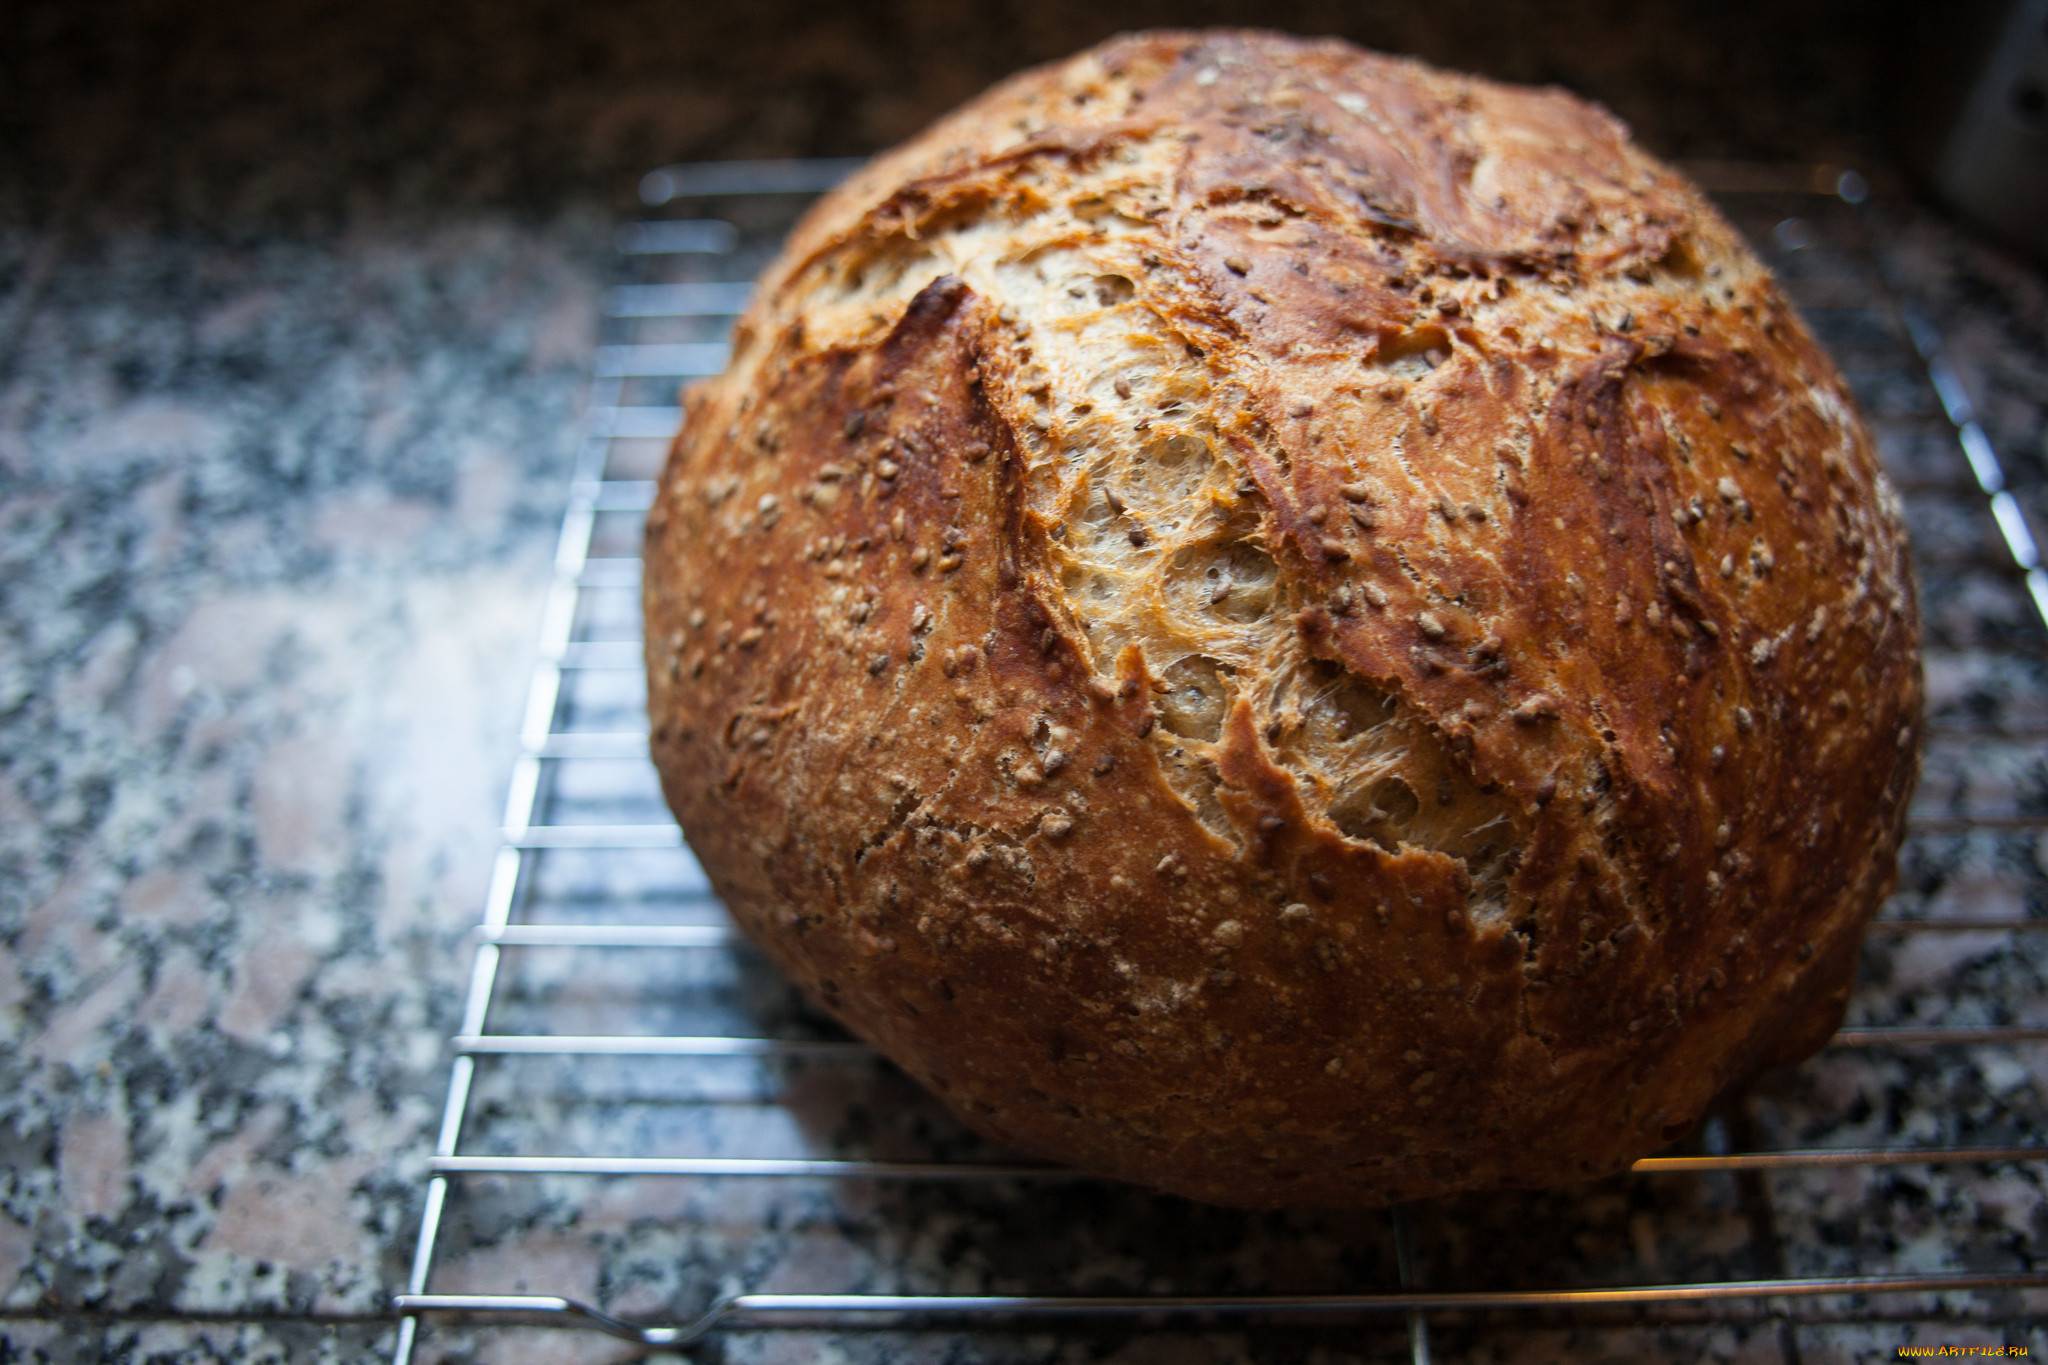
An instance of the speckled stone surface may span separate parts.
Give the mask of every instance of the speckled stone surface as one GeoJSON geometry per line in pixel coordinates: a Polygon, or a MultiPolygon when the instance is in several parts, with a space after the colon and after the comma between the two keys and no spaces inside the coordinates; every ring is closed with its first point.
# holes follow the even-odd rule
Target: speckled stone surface
{"type": "MultiPolygon", "coordinates": [[[[1245,17],[1109,5],[961,12],[909,3],[834,13],[615,5],[594,19],[536,5],[478,16],[289,6],[212,29],[183,4],[30,6],[0,68],[0,578],[0,1360],[378,1360],[391,1349],[387,1295],[402,1283],[536,638],[615,214],[638,171],[678,156],[856,152],[900,136],[1004,71],[1133,24],[1245,17]]],[[[465,1181],[453,1197],[436,1288],[583,1293],[623,1313],[682,1316],[724,1288],[1130,1292],[1390,1288],[1393,1250],[1383,1214],[1228,1214],[1092,1184],[973,1188],[554,1179],[465,1181]]],[[[1425,1276],[1437,1287],[1547,1286],[1878,1269],[2024,1269],[2048,1258],[2048,1193],[2035,1165],[1671,1178],[1444,1202],[1415,1213],[1425,1276]]],[[[1261,14],[1523,79],[1563,79],[1624,111],[1654,147],[1681,155],[1850,160],[1874,139],[1869,52],[1822,41],[1839,5],[1686,7],[1578,5],[1546,11],[1445,6],[1261,14]]],[[[1883,378],[1885,335],[1850,299],[1815,320],[1879,418],[1887,462],[1915,494],[1934,722],[2001,727],[2008,738],[1936,737],[1919,806],[1926,814],[2048,812],[2048,666],[2042,634],[1927,392],[1883,378]]],[[[469,1150],[649,1150],[970,1158],[986,1154],[927,1098],[879,1067],[526,1063],[480,1072],[469,1150]]],[[[1438,1322],[1438,1360],[1829,1362],[1891,1358],[1898,1345],[2014,1341],[2045,1352],[2042,1297],[1979,1295],[1550,1321],[1504,1315],[1438,1322]]],[[[2048,1123],[2048,1048],[1841,1052],[1769,1082],[1702,1139],[1756,1146],[2039,1143],[2048,1123]]],[[[1893,278],[1940,324],[2037,528],[2048,527],[2048,280],[1924,208],[1886,206],[1870,219],[1893,278]]],[[[1324,1325],[1069,1324],[996,1330],[734,1331],[712,1339],[703,1361],[1345,1362],[1401,1358],[1400,1322],[1324,1325]]],[[[811,1032],[825,1027],[746,954],[676,963],[586,952],[512,960],[496,1028],[811,1032]]],[[[1853,1017],[1861,1024],[2048,1024],[2048,934],[1873,939],[1853,1017]]],[[[1916,840],[1891,913],[1934,917],[2048,914],[2048,842],[2025,831],[1916,840]]],[[[437,1325],[422,1360],[614,1361],[631,1351],[589,1334],[437,1325]]],[[[632,913],[710,914],[631,864],[560,857],[536,895],[645,894],[632,913]]],[[[567,704],[600,729],[633,715],[634,686],[592,675],[567,704]]],[[[560,818],[596,818],[649,797],[633,780],[553,793],[560,818]]],[[[1762,241],[1805,201],[1748,200],[1743,228],[1762,241]]],[[[1795,281],[1825,253],[1776,258],[1795,281]]]]}
{"type": "Polygon", "coordinates": [[[587,218],[538,232],[480,216],[421,230],[364,224],[342,238],[236,244],[110,231],[75,244],[53,274],[0,396],[0,895],[0,1293],[7,1308],[380,1315],[402,1229],[416,1213],[422,1135],[437,1104],[454,986],[494,835],[594,313],[591,279],[574,248],[602,232],[587,218]]]}

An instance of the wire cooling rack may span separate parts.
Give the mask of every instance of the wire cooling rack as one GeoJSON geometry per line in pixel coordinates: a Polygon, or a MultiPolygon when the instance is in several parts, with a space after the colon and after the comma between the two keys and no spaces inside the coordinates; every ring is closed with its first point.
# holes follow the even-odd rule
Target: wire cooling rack
{"type": "Polygon", "coordinates": [[[1901,302],[1880,264],[1855,172],[1740,166],[1694,168],[1770,263],[1856,388],[1914,527],[1930,685],[1927,775],[1912,816],[1900,891],[1872,931],[1851,1022],[1817,1058],[1710,1117],[1687,1142],[1615,1179],[1571,1191],[1463,1197],[1381,1213],[1213,1210],[1009,1158],[986,1147],[893,1069],[810,1010],[734,932],[662,804],[647,755],[638,622],[639,532],[684,379],[720,369],[732,316],[798,211],[853,163],[799,160],[663,167],[641,185],[657,216],[623,226],[540,646],[406,1290],[394,1360],[467,1358],[500,1325],[587,1327],[645,1348],[709,1349],[723,1361],[752,1333],[834,1333],[840,1358],[891,1359],[943,1337],[948,1359],[1068,1359],[1061,1346],[1142,1332],[1297,1332],[1325,1349],[1429,1358],[1532,1322],[1614,1333],[1723,1329],[1785,1359],[1878,1324],[1897,1335],[1929,1322],[2024,1339],[2048,1304],[2045,1110],[2048,1106],[2048,918],[2032,915],[2048,899],[2048,576],[2029,528],[2029,482],[2013,488],[1933,325],[1901,302]]]}

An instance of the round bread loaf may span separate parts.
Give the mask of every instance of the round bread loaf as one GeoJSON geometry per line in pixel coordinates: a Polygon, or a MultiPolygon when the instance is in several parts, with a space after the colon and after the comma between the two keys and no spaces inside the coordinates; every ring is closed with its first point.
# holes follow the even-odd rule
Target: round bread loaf
{"type": "Polygon", "coordinates": [[[738,923],[814,998],[991,1137],[1022,1151],[1219,1204],[1368,1204],[1469,1188],[1552,1184],[1608,1174],[1681,1136],[1721,1091],[1816,1048],[1841,1020],[1864,920],[1888,891],[1917,763],[1918,627],[1900,514],[1842,381],[1760,264],[1692,186],[1633,146],[1615,118],[1564,93],[1489,83],[1329,42],[1234,31],[1140,33],[1010,80],[873,164],[813,209],[761,283],[724,375],[693,390],[647,528],[644,590],[652,744],[669,802],[738,923]]]}

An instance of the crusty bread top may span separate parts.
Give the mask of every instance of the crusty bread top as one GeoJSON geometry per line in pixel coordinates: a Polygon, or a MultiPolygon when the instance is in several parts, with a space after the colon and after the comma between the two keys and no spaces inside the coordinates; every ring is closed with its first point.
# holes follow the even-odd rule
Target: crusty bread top
{"type": "MultiPolygon", "coordinates": [[[[1842,382],[1762,268],[1695,189],[1631,145],[1616,119],[1563,93],[1502,86],[1328,43],[1217,31],[1141,34],[1011,80],[876,162],[814,209],[762,283],[725,376],[696,392],[649,530],[650,694],[665,777],[694,842],[718,843],[715,824],[800,800],[790,767],[728,813],[689,786],[708,724],[815,686],[789,673],[796,632],[734,652],[733,639],[778,629],[738,577],[774,528],[795,552],[777,580],[848,560],[846,529],[873,523],[880,554],[920,507],[956,528],[913,562],[855,566],[818,600],[860,597],[845,632],[929,632],[932,613],[897,571],[937,577],[986,536],[1043,656],[1094,682],[1104,707],[1141,686],[1143,747],[1191,825],[1169,839],[1267,889],[1282,806],[1328,848],[1380,858],[1387,888],[1412,875],[1455,894],[1475,953],[1518,959],[1511,1011],[1553,1059],[1620,1048],[1616,1025],[1666,1036],[1687,1016],[1727,1015],[1684,1048],[1714,1085],[1776,1053],[1791,1003],[1824,993],[1838,1012],[1845,945],[1887,888],[1916,762],[1917,629],[1901,521],[1842,382]],[[947,385],[924,376],[925,429],[901,378],[926,363],[920,347],[960,352],[976,417],[940,411],[947,385]],[[991,470],[989,525],[962,529],[954,471],[991,470]],[[1734,975],[1758,1003],[1703,1005],[1734,975]]],[[[1044,696],[1010,697],[1025,737],[1003,773],[1034,793],[1016,815],[1034,828],[1065,751],[1044,696]]],[[[714,865],[740,900],[792,894],[714,865]]],[[[850,1004],[841,1011],[871,1035],[891,1029],[850,1004]]]]}

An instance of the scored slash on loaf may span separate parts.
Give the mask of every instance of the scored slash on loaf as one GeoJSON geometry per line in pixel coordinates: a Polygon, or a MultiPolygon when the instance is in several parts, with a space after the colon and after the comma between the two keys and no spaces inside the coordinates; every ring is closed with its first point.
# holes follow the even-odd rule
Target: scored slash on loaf
{"type": "Polygon", "coordinates": [[[653,746],[670,804],[737,922],[811,995],[989,1135],[1027,1152],[1222,1204],[1374,1203],[1466,1188],[1539,1185],[1608,1174],[1681,1135],[1720,1092],[1814,1049],[1840,1022],[1863,922],[1888,890],[1918,757],[1918,629],[1899,513],[1840,378],[1755,258],[1693,188],[1633,146],[1612,116],[1562,93],[1498,85],[1327,42],[1216,32],[1136,34],[1007,82],[871,165],[814,209],[759,286],[723,376],[694,389],[648,524],[644,586],[653,746]]]}

